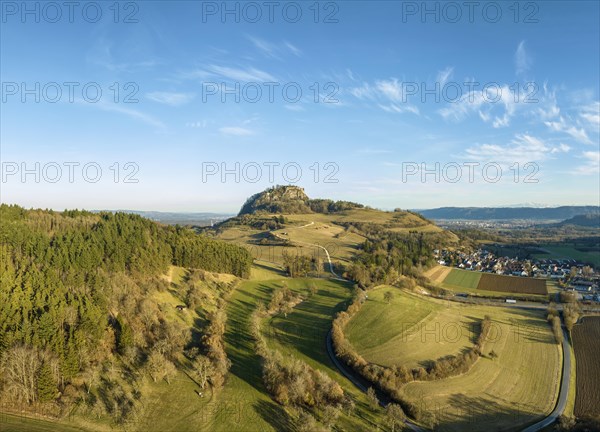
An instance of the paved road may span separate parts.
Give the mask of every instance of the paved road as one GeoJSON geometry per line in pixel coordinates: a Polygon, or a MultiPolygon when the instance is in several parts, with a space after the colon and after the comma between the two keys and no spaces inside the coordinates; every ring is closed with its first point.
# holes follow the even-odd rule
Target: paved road
{"type": "Polygon", "coordinates": [[[555,408],[549,416],[537,423],[523,430],[523,432],[531,432],[538,431],[554,423],[558,418],[564,412],[566,405],[569,392],[571,368],[571,353],[570,342],[567,334],[565,330],[563,330],[563,341],[562,345],[563,351],[563,366],[561,383],[559,393],[559,397],[555,408]]]}

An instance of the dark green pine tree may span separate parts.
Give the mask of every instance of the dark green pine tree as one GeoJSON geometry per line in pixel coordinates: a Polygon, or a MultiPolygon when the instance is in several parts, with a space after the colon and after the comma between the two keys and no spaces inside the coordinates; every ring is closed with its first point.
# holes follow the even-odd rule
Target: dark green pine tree
{"type": "Polygon", "coordinates": [[[57,394],[57,384],[54,377],[51,369],[48,362],[44,361],[42,365],[38,371],[37,378],[37,391],[38,397],[41,402],[48,402],[52,401],[56,398],[57,394]]]}
{"type": "Polygon", "coordinates": [[[133,334],[130,326],[121,318],[117,318],[118,327],[117,338],[117,349],[120,354],[124,354],[126,352],[127,348],[133,346],[133,334]]]}
{"type": "Polygon", "coordinates": [[[79,362],[76,349],[74,342],[72,334],[69,339],[65,348],[63,349],[61,357],[60,367],[62,375],[65,381],[69,381],[76,376],[79,371],[79,362]]]}

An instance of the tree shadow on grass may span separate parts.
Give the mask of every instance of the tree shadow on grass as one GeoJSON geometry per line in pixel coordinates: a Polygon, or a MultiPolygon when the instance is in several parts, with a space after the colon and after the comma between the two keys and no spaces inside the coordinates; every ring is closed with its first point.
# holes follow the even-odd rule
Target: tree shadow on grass
{"type": "MultiPolygon", "coordinates": [[[[256,412],[261,418],[272,426],[275,430],[283,432],[292,432],[296,430],[293,420],[289,415],[282,407],[271,401],[259,401],[254,404],[254,408],[256,412]]],[[[252,430],[252,425],[247,425],[250,426],[247,430],[252,430]]]]}
{"type": "Polygon", "coordinates": [[[432,429],[436,431],[454,431],[459,430],[482,431],[518,431],[537,420],[536,417],[525,411],[517,403],[500,403],[508,401],[495,400],[491,396],[487,398],[471,397],[461,394],[454,394],[449,397],[447,406],[434,406],[424,407],[428,414],[429,419],[433,422],[432,429]]]}

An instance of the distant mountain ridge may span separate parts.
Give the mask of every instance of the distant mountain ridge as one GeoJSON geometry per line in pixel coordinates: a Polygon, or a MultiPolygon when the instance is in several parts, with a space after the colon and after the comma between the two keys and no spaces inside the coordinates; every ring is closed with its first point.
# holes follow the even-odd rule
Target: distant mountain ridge
{"type": "Polygon", "coordinates": [[[126,210],[94,210],[93,213],[103,212],[106,211],[112,213],[122,213],[135,214],[154,221],[169,225],[209,225],[213,222],[221,221],[233,216],[233,214],[205,212],[172,212],[150,211],[126,210]]]}
{"type": "Polygon", "coordinates": [[[590,214],[600,214],[600,206],[563,206],[559,207],[549,208],[525,207],[521,208],[507,207],[492,207],[488,208],[470,207],[444,207],[435,209],[421,210],[417,212],[428,218],[440,220],[515,220],[520,219],[543,220],[564,220],[578,216],[590,214]]]}

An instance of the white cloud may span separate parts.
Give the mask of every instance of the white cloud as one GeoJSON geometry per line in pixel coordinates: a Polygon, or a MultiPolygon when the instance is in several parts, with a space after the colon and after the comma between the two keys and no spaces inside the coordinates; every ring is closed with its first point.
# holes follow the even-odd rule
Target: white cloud
{"type": "Polygon", "coordinates": [[[460,121],[469,115],[470,112],[478,111],[481,118],[485,121],[489,121],[491,117],[488,112],[483,112],[479,109],[486,101],[484,97],[484,93],[481,91],[471,91],[461,97],[458,101],[450,103],[445,107],[437,111],[445,119],[460,121]]]}
{"type": "Polygon", "coordinates": [[[305,111],[304,107],[302,105],[294,104],[288,104],[284,107],[288,110],[298,112],[305,111]]]}
{"type": "Polygon", "coordinates": [[[265,56],[273,58],[280,59],[282,55],[288,54],[292,54],[298,57],[300,57],[302,54],[301,50],[294,45],[287,41],[283,41],[282,43],[273,43],[257,37],[251,36],[246,36],[258,50],[262,52],[265,56]]]}
{"type": "Polygon", "coordinates": [[[396,78],[389,80],[383,80],[376,82],[376,87],[379,92],[384,96],[394,101],[401,101],[402,97],[402,91],[401,82],[400,84],[396,78]]]}
{"type": "Polygon", "coordinates": [[[521,41],[518,46],[514,56],[516,72],[517,75],[522,75],[526,73],[530,70],[532,62],[530,57],[525,48],[525,41],[521,41]]]}
{"type": "Polygon", "coordinates": [[[514,116],[518,105],[524,101],[519,100],[515,101],[515,96],[508,85],[494,87],[490,86],[485,89],[471,91],[465,94],[458,100],[453,102],[449,102],[446,107],[437,111],[445,120],[462,121],[472,113],[477,113],[483,122],[487,123],[491,122],[494,128],[506,127],[510,125],[511,120],[514,116]],[[493,114],[500,107],[504,109],[503,113],[499,115],[493,114]]]}
{"type": "Polygon", "coordinates": [[[145,94],[147,98],[156,102],[173,106],[179,106],[189,102],[196,96],[190,93],[161,92],[152,92],[145,94]]]}
{"type": "Polygon", "coordinates": [[[87,106],[92,106],[108,112],[113,112],[117,113],[122,114],[130,118],[140,121],[158,129],[164,129],[166,128],[165,124],[161,121],[150,115],[138,110],[132,108],[124,107],[120,105],[112,103],[105,103],[101,101],[97,103],[93,104],[86,103],[82,101],[78,101],[78,103],[83,104],[87,106]]]}
{"type": "Polygon", "coordinates": [[[394,103],[387,105],[379,104],[379,107],[385,111],[391,113],[404,113],[409,112],[414,114],[419,115],[420,113],[419,109],[413,105],[407,104],[402,105],[392,104],[394,103]]]}
{"type": "Polygon", "coordinates": [[[242,68],[214,65],[209,65],[204,69],[200,69],[185,73],[179,75],[186,79],[199,79],[206,80],[216,76],[228,79],[233,81],[248,82],[274,82],[276,80],[271,74],[253,67],[242,68]]]}
{"type": "Polygon", "coordinates": [[[587,144],[592,144],[592,142],[583,128],[578,128],[572,124],[568,124],[566,118],[561,115],[558,121],[547,121],[543,123],[552,130],[556,132],[560,132],[565,133],[571,136],[578,141],[587,144]]]}
{"type": "Polygon", "coordinates": [[[455,68],[451,67],[447,67],[447,68],[443,70],[438,72],[436,81],[440,84],[440,87],[443,87],[448,81],[452,75],[455,68]]]}
{"type": "Polygon", "coordinates": [[[584,122],[585,123],[593,128],[597,133],[600,127],[600,102],[594,102],[582,108],[579,115],[584,122]]]}
{"type": "Polygon", "coordinates": [[[487,144],[471,147],[466,150],[466,158],[474,161],[503,163],[510,165],[516,162],[523,163],[541,161],[547,159],[549,154],[564,153],[569,152],[570,147],[563,144],[556,146],[551,146],[539,139],[526,134],[518,134],[508,145],[487,144]]]}
{"type": "Polygon", "coordinates": [[[240,137],[245,136],[249,136],[254,135],[254,131],[253,131],[249,129],[240,127],[234,127],[223,127],[219,129],[219,133],[220,132],[225,135],[238,136],[240,137]]]}
{"type": "Polygon", "coordinates": [[[284,44],[290,51],[293,54],[299,57],[302,55],[302,51],[292,44],[286,41],[284,44]]]}
{"type": "Polygon", "coordinates": [[[268,73],[257,69],[252,67],[244,69],[242,69],[227,67],[213,65],[208,69],[215,73],[230,79],[248,82],[260,82],[275,81],[274,77],[268,73]]]}
{"type": "Polygon", "coordinates": [[[349,91],[356,99],[378,101],[377,106],[383,110],[390,113],[412,113],[418,115],[420,114],[419,109],[414,105],[407,103],[403,93],[403,83],[395,78],[385,80],[378,80],[372,85],[366,82],[360,86],[351,88],[349,91]]]}
{"type": "Polygon", "coordinates": [[[582,153],[581,158],[585,159],[585,163],[577,168],[576,172],[583,175],[600,174],[600,151],[587,151],[582,153]]]}

